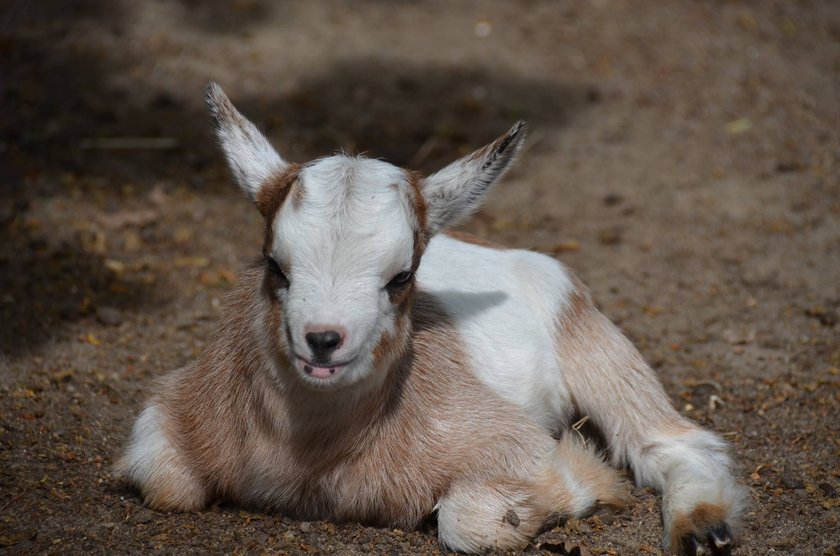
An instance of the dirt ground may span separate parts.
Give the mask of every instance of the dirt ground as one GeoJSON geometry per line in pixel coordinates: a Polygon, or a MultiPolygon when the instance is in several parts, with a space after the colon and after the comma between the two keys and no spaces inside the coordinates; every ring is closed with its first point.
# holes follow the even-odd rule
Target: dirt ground
{"type": "MultiPolygon", "coordinates": [[[[138,496],[115,479],[109,470],[153,377],[182,365],[201,351],[238,270],[260,254],[260,215],[231,184],[211,136],[201,97],[203,82],[214,78],[291,160],[302,161],[343,148],[428,172],[500,134],[520,117],[533,129],[526,152],[482,212],[464,227],[498,242],[551,252],[582,275],[603,311],[624,329],[655,367],[678,409],[728,438],[752,497],[738,554],[840,554],[840,3],[830,0],[775,1],[405,2],[272,2],[257,0],[9,1],[0,8],[0,350],[0,549],[13,553],[213,552],[326,553],[440,553],[433,533],[384,530],[352,524],[306,523],[221,505],[197,514],[171,515],[143,509],[138,496]]],[[[624,512],[564,522],[539,537],[528,551],[549,553],[656,554],[661,550],[660,499],[639,488],[624,512]]]]}

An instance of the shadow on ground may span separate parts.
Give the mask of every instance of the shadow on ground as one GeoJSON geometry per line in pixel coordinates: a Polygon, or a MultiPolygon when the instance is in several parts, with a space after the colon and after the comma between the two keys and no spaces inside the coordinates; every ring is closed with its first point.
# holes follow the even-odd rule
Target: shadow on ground
{"type": "MultiPolygon", "coordinates": [[[[53,1],[12,3],[1,21],[0,54],[4,59],[4,82],[0,91],[5,116],[0,124],[0,138],[8,163],[3,190],[21,189],[20,182],[47,173],[87,173],[145,186],[162,178],[189,178],[196,185],[205,168],[220,165],[198,90],[175,95],[170,91],[145,89],[142,79],[132,80],[131,87],[117,84],[130,70],[148,60],[127,47],[111,50],[61,42],[79,24],[103,30],[119,45],[126,25],[120,4],[84,1],[67,6],[53,1]],[[169,138],[175,147],[160,149],[90,149],[92,139],[118,137],[169,138]]],[[[269,90],[255,98],[231,97],[246,114],[264,128],[290,158],[301,161],[342,149],[350,153],[361,152],[427,172],[438,168],[458,154],[462,154],[500,135],[519,118],[529,119],[534,127],[561,125],[587,103],[587,91],[518,76],[496,68],[437,66],[365,58],[340,60],[328,67],[319,68],[290,90],[269,90]]],[[[193,0],[182,0],[187,24],[217,35],[239,31],[269,16],[269,7],[260,1],[199,3],[193,0]]]]}
{"type": "Polygon", "coordinates": [[[49,230],[40,230],[37,221],[25,218],[26,206],[19,206],[17,215],[0,224],[2,243],[0,250],[0,320],[2,327],[0,334],[0,353],[9,356],[17,356],[53,337],[60,328],[67,324],[92,315],[103,308],[113,311],[129,310],[156,302],[156,297],[143,279],[150,274],[137,274],[133,277],[122,277],[119,269],[109,265],[104,255],[85,247],[96,239],[92,237],[75,237],[70,241],[63,241],[56,245],[48,239],[49,230]]]}

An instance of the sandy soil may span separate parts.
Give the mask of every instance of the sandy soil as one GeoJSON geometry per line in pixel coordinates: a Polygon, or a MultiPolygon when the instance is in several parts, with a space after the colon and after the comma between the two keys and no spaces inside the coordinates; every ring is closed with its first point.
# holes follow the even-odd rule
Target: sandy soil
{"type": "MultiPolygon", "coordinates": [[[[0,548],[13,553],[133,552],[438,553],[433,534],[305,522],[220,505],[200,514],[170,515],[149,511],[109,471],[152,378],[183,364],[202,350],[237,271],[260,253],[259,215],[229,183],[202,107],[201,84],[215,78],[291,159],[301,161],[343,147],[428,172],[494,137],[523,116],[533,127],[528,150],[485,208],[466,228],[498,242],[554,253],[583,276],[603,310],[625,330],[656,368],[677,408],[729,439],[752,497],[739,554],[840,554],[840,137],[840,3],[829,0],[790,2],[595,0],[588,2],[265,2],[258,0],[102,1],[10,0],[0,9],[0,185],[0,548]],[[127,145],[112,138],[154,138],[127,145]]],[[[641,488],[626,512],[567,522],[543,534],[529,550],[559,553],[578,545],[592,554],[657,554],[661,535],[659,500],[641,488]]]]}

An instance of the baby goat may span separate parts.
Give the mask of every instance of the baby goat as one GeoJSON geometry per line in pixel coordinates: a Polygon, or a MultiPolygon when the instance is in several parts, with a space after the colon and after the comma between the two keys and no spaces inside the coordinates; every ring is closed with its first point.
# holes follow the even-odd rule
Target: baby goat
{"type": "Polygon", "coordinates": [[[521,548],[553,517],[583,514],[600,505],[621,506],[628,490],[617,471],[569,433],[558,441],[551,435],[568,427],[574,414],[588,415],[604,435],[613,466],[631,466],[637,483],[662,490],[666,550],[689,555],[706,548],[714,554],[729,554],[745,491],[735,483],[723,440],[677,414],[651,369],[620,331],[594,308],[586,288],[557,261],[536,253],[498,248],[438,232],[471,214],[523,145],[526,125],[519,123],[494,142],[426,178],[378,160],[338,155],[299,165],[284,161],[257,128],[237,111],[217,84],[210,84],[205,92],[217,133],[235,178],[265,217],[264,262],[243,272],[211,345],[199,360],[160,379],[156,392],[139,417],[117,471],[140,489],[147,505],[160,510],[198,511],[216,498],[306,519],[328,519],[413,528],[436,509],[440,542],[451,549],[474,553],[489,547],[521,548]]]}

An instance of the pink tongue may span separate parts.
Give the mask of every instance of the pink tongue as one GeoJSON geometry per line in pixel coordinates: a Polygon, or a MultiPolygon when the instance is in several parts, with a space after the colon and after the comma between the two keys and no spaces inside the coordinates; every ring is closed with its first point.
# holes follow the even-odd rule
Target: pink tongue
{"type": "Polygon", "coordinates": [[[318,378],[327,378],[335,374],[334,368],[329,368],[313,366],[310,368],[312,369],[311,376],[318,378]]]}

